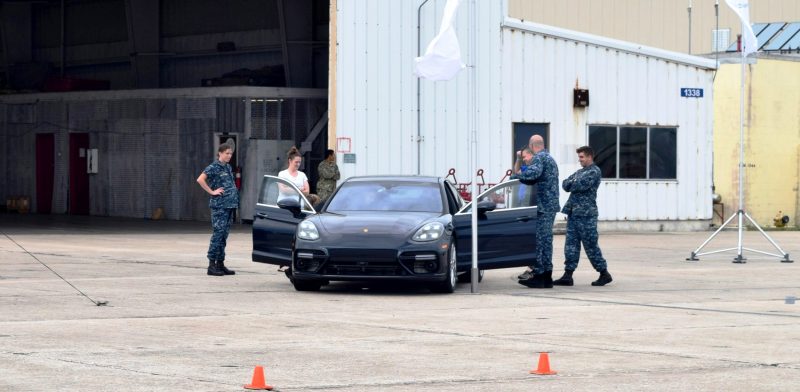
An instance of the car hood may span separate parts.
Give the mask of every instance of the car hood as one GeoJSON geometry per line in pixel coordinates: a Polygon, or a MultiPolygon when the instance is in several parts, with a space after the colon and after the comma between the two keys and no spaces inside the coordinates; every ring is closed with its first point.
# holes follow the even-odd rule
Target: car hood
{"type": "Polygon", "coordinates": [[[319,223],[320,229],[327,233],[340,235],[351,234],[405,234],[412,235],[411,231],[417,228],[426,221],[440,216],[440,213],[422,212],[397,212],[369,211],[367,212],[348,212],[344,214],[334,213],[323,213],[316,216],[315,223],[319,223]]]}

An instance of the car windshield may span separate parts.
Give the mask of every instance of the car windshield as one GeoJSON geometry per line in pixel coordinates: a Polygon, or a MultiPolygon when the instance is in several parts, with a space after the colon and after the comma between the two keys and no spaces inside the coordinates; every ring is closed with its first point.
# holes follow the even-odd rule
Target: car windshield
{"type": "Polygon", "coordinates": [[[326,208],[327,212],[364,211],[397,211],[420,212],[439,212],[443,210],[441,193],[438,183],[428,182],[415,182],[409,181],[385,182],[350,181],[342,185],[326,208]]]}

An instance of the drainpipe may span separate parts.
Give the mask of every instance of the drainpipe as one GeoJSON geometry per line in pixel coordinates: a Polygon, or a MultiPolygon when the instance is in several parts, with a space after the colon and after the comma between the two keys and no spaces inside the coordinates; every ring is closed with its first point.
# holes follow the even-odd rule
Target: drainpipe
{"type": "MultiPolygon", "coordinates": [[[[416,87],[417,91],[416,98],[417,136],[416,134],[417,152],[417,175],[421,175],[421,111],[420,113],[421,89],[420,78],[417,76],[416,87]]],[[[430,0],[425,0],[418,6],[417,15],[417,57],[421,57],[421,8],[430,0]]]]}

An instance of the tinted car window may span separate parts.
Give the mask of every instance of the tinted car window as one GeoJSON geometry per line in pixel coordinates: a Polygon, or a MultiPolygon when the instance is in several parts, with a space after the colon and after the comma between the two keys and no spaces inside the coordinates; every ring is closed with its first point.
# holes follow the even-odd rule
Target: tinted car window
{"type": "Polygon", "coordinates": [[[441,194],[439,184],[435,183],[405,181],[401,182],[378,182],[354,181],[343,184],[331,200],[327,207],[327,211],[332,212],[359,211],[401,211],[424,212],[439,212],[443,210],[441,194]]]}

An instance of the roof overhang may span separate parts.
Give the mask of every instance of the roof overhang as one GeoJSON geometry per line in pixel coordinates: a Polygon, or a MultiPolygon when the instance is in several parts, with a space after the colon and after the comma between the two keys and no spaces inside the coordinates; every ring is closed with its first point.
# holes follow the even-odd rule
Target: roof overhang
{"type": "Polygon", "coordinates": [[[327,89],[294,88],[274,87],[232,86],[225,87],[207,87],[185,88],[119,90],[39,93],[0,95],[0,102],[9,104],[22,103],[28,103],[40,101],[68,101],[101,100],[148,99],[191,98],[238,98],[242,97],[263,98],[313,98],[328,99],[327,89]]]}
{"type": "Polygon", "coordinates": [[[506,17],[502,24],[503,28],[513,29],[587,44],[612,49],[623,52],[651,57],[682,64],[711,70],[716,69],[716,61],[709,59],[665,50],[614,39],[560,28],[536,23],[524,21],[514,18],[506,17]]]}

